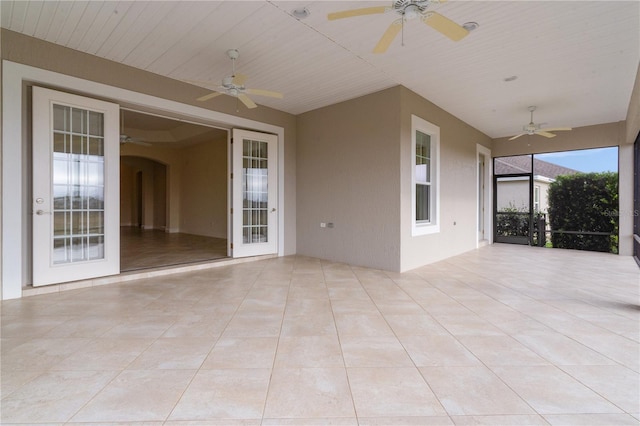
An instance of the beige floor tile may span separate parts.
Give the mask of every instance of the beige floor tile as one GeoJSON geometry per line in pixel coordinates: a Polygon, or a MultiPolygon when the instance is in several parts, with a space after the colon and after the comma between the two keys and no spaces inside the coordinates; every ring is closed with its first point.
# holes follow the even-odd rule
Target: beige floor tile
{"type": "Polygon", "coordinates": [[[312,336],[290,337],[281,337],[279,341],[275,362],[275,368],[310,368],[333,367],[344,367],[344,361],[340,345],[337,336],[312,336]]]}
{"type": "Polygon", "coordinates": [[[376,305],[370,300],[359,300],[339,299],[331,300],[331,305],[334,313],[337,315],[379,315],[380,313],[376,305]]]}
{"type": "Polygon", "coordinates": [[[280,334],[283,318],[282,314],[255,314],[251,314],[235,315],[231,320],[223,333],[223,337],[276,337],[280,334]]]}
{"type": "Polygon", "coordinates": [[[438,314],[433,314],[436,320],[446,329],[455,336],[473,336],[480,335],[487,336],[504,335],[504,333],[489,322],[476,315],[458,315],[444,314],[436,313],[438,314]]]}
{"type": "Polygon", "coordinates": [[[46,334],[56,327],[72,319],[72,316],[63,316],[33,317],[7,316],[3,316],[0,326],[0,335],[5,338],[20,337],[20,338],[42,336],[46,334]]]}
{"type": "MultiPolygon", "coordinates": [[[[355,424],[386,425],[473,424],[544,424],[545,420],[532,410],[538,408],[552,424],[640,424],[637,391],[640,366],[640,312],[637,308],[640,271],[631,258],[565,250],[547,250],[496,244],[404,273],[391,273],[295,255],[75,290],[67,290],[0,303],[2,377],[3,416],[33,415],[32,405],[53,419],[82,410],[72,423],[95,426],[120,424],[154,426],[161,424],[191,426],[355,424]],[[406,380],[413,383],[414,374],[394,375],[390,371],[414,371],[417,364],[426,384],[454,418],[444,415],[381,414],[357,417],[346,371],[379,371],[382,385],[365,387],[362,393],[383,394],[406,380]],[[264,413],[268,397],[272,413],[264,413]],[[272,367],[274,380],[269,389],[272,367]]],[[[378,410],[395,408],[421,394],[403,385],[378,410]]],[[[46,424],[64,424],[66,420],[45,420],[46,424]]]]}
{"type": "Polygon", "coordinates": [[[333,315],[329,312],[323,312],[310,315],[298,315],[294,316],[290,315],[286,315],[283,322],[281,335],[287,337],[316,336],[322,335],[329,336],[334,336],[337,334],[335,321],[333,315]]]}
{"type": "Polygon", "coordinates": [[[341,337],[346,336],[393,336],[393,332],[382,315],[378,313],[379,314],[335,314],[335,321],[338,332],[341,337]]]}
{"type": "Polygon", "coordinates": [[[384,318],[391,327],[396,336],[410,336],[433,335],[450,335],[450,333],[445,329],[432,317],[426,313],[416,314],[411,314],[407,313],[403,314],[389,314],[385,313],[384,318]]]}
{"type": "Polygon", "coordinates": [[[93,422],[158,421],[165,420],[169,414],[195,374],[194,370],[129,370],[121,373],[100,392],[72,418],[72,422],[93,422]]]}
{"type": "Polygon", "coordinates": [[[162,335],[162,337],[177,338],[187,338],[191,337],[206,338],[213,340],[221,335],[229,322],[232,315],[213,316],[200,314],[196,315],[189,314],[181,317],[170,326],[162,335]]]}
{"type": "Polygon", "coordinates": [[[32,380],[2,399],[0,419],[2,424],[17,423],[30,423],[63,422],[68,420],[106,385],[118,373],[114,371],[60,371],[58,372],[47,372],[32,380]]]}
{"type": "Polygon", "coordinates": [[[404,416],[399,417],[359,417],[359,426],[436,426],[440,426],[455,425],[450,418],[446,416],[414,416],[410,417],[404,416]]]}
{"type": "Polygon", "coordinates": [[[219,369],[217,370],[200,370],[196,375],[169,417],[170,421],[185,420],[255,419],[262,418],[269,383],[270,369],[219,369]]]}
{"type": "Polygon", "coordinates": [[[564,335],[557,333],[531,333],[526,335],[518,334],[513,337],[534,352],[552,363],[559,365],[611,365],[616,363],[614,361],[564,335]]]}
{"type": "Polygon", "coordinates": [[[485,415],[483,416],[452,416],[451,418],[456,426],[472,426],[476,425],[489,426],[549,426],[542,416],[536,415],[502,415],[498,416],[494,415],[485,415]]]}
{"type": "Polygon", "coordinates": [[[611,333],[601,333],[599,334],[574,334],[571,337],[580,343],[601,354],[609,359],[621,364],[640,373],[640,346],[636,341],[611,333]]]}
{"type": "Polygon", "coordinates": [[[73,338],[58,338],[8,339],[2,338],[2,357],[0,366],[2,371],[23,370],[46,370],[59,363],[89,343],[91,339],[73,338]]]}
{"type": "Polygon", "coordinates": [[[480,365],[479,360],[455,338],[449,335],[422,335],[418,336],[400,336],[399,339],[411,358],[414,364],[419,367],[446,366],[475,366],[480,365]]]}
{"type": "Polygon", "coordinates": [[[106,338],[92,340],[61,361],[50,367],[55,370],[120,370],[125,368],[153,343],[154,339],[133,339],[106,338]]]}
{"type": "Polygon", "coordinates": [[[348,368],[347,371],[357,413],[359,417],[381,417],[440,416],[447,415],[440,403],[415,367],[412,368],[348,368]]]}
{"type": "Polygon", "coordinates": [[[160,338],[150,346],[127,367],[127,369],[167,369],[171,370],[186,369],[194,370],[200,368],[207,355],[213,346],[213,341],[200,338],[160,338]]]}
{"type": "Polygon", "coordinates": [[[277,337],[223,337],[219,339],[202,364],[202,369],[243,368],[272,368],[278,341],[277,337]]]}
{"type": "Polygon", "coordinates": [[[324,418],[298,418],[288,419],[284,418],[272,419],[264,419],[261,425],[264,426],[359,426],[358,419],[355,417],[336,417],[334,418],[326,417],[324,418]]]}
{"type": "Polygon", "coordinates": [[[516,367],[491,367],[499,376],[540,414],[589,413],[619,413],[621,410],[590,389],[568,375],[555,366],[520,366],[516,367]]]}
{"type": "Polygon", "coordinates": [[[232,426],[261,426],[262,424],[261,419],[230,419],[208,419],[205,421],[200,420],[186,421],[166,421],[161,424],[164,426],[232,426]]]}
{"type": "Polygon", "coordinates": [[[490,369],[482,367],[424,367],[420,369],[427,382],[442,404],[450,415],[494,415],[517,414],[534,414],[532,408],[498,378],[490,369]]]}
{"type": "Polygon", "coordinates": [[[358,336],[346,336],[340,338],[340,342],[346,366],[349,367],[410,367],[414,366],[413,362],[405,350],[396,337],[392,336],[366,336],[362,337],[358,336]]]}
{"type": "Polygon", "coordinates": [[[318,299],[296,299],[288,301],[286,306],[285,317],[294,316],[311,316],[327,314],[332,314],[331,305],[330,301],[318,299]]]}
{"type": "Polygon", "coordinates": [[[330,417],[355,417],[352,398],[349,389],[345,368],[277,368],[273,370],[264,417],[269,418],[301,418],[299,419],[330,417]]]}
{"type": "Polygon", "coordinates": [[[5,398],[16,390],[35,378],[43,374],[46,371],[24,371],[21,370],[17,371],[2,371],[0,374],[0,397],[5,398]]]}
{"type": "Polygon", "coordinates": [[[54,337],[58,338],[65,337],[88,338],[95,338],[100,337],[108,331],[122,322],[121,319],[108,316],[100,316],[86,315],[75,317],[55,327],[46,333],[46,337],[54,337]]]}
{"type": "Polygon", "coordinates": [[[550,363],[524,346],[516,340],[509,336],[464,336],[459,339],[461,343],[485,364],[489,366],[500,365],[508,366],[511,365],[547,365],[550,363]]]}
{"type": "Polygon", "coordinates": [[[352,301],[356,300],[367,301],[371,301],[369,294],[362,288],[360,284],[356,282],[355,286],[342,286],[328,287],[328,292],[329,296],[332,301],[339,300],[345,300],[352,301]]]}
{"type": "Polygon", "coordinates": [[[564,371],[623,410],[629,413],[636,413],[640,412],[640,374],[622,366],[617,365],[613,366],[565,366],[561,367],[564,371]]]}
{"type": "Polygon", "coordinates": [[[630,426],[639,424],[638,419],[626,414],[567,414],[565,415],[545,415],[544,417],[549,424],[561,426],[624,426],[628,425],[630,426]]]}
{"type": "Polygon", "coordinates": [[[141,316],[130,317],[125,320],[102,335],[102,337],[109,338],[159,338],[168,328],[174,324],[177,318],[173,316],[167,316],[161,315],[151,316],[139,315],[141,316]]]}

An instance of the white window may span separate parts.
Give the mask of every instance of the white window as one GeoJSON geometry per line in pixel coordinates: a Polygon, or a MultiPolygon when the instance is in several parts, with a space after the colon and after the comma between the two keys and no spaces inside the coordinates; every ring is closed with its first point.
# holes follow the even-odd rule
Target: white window
{"type": "Polygon", "coordinates": [[[420,118],[412,115],[412,236],[421,235],[439,232],[439,153],[440,131],[439,127],[420,118]]]}
{"type": "Polygon", "coordinates": [[[534,212],[540,212],[540,186],[538,185],[537,184],[534,188],[534,212]]]}

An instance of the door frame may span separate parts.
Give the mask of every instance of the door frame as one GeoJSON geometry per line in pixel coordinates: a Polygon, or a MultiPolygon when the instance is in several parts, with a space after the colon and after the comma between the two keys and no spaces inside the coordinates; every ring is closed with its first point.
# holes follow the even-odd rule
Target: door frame
{"type": "Polygon", "coordinates": [[[131,106],[152,112],[157,111],[202,123],[227,128],[244,128],[278,135],[278,210],[278,256],[284,256],[284,213],[285,197],[284,184],[285,168],[284,153],[285,133],[283,127],[240,117],[92,81],[9,61],[3,59],[2,88],[2,207],[2,300],[22,297],[22,287],[31,284],[31,254],[29,213],[31,204],[30,200],[29,155],[28,116],[27,107],[30,103],[28,86],[37,85],[117,103],[123,106],[131,106]],[[16,176],[21,177],[18,185],[15,181],[16,176]]]}
{"type": "MultiPolygon", "coordinates": [[[[483,180],[484,182],[484,190],[482,200],[484,207],[484,213],[483,217],[484,221],[484,240],[482,241],[476,236],[476,248],[484,244],[493,244],[493,210],[492,191],[493,161],[491,154],[491,150],[477,143],[476,148],[477,160],[478,162],[483,155],[485,161],[484,166],[483,180]]],[[[479,188],[480,184],[479,170],[477,170],[476,175],[477,177],[476,188],[479,188]]],[[[480,198],[478,193],[477,195],[477,207],[476,211],[480,211],[480,198]]],[[[476,229],[480,227],[478,222],[476,229]]]]}

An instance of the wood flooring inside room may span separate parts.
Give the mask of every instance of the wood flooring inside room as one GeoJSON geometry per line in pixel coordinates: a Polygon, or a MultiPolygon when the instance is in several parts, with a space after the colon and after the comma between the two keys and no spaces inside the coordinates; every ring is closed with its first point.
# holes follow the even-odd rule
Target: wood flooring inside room
{"type": "Polygon", "coordinates": [[[167,233],[161,230],[146,230],[136,227],[121,227],[121,271],[126,272],[138,270],[221,259],[227,257],[227,239],[217,238],[181,233],[167,233]]]}

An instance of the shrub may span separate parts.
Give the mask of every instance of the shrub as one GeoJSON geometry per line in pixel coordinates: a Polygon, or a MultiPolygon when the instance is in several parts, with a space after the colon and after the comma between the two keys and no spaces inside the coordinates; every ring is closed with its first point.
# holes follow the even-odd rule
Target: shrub
{"type": "Polygon", "coordinates": [[[559,234],[552,233],[552,247],[618,253],[618,173],[612,172],[603,173],[581,173],[573,175],[558,176],[555,182],[550,185],[549,192],[549,220],[553,231],[605,232],[612,235],[559,234]]]}

